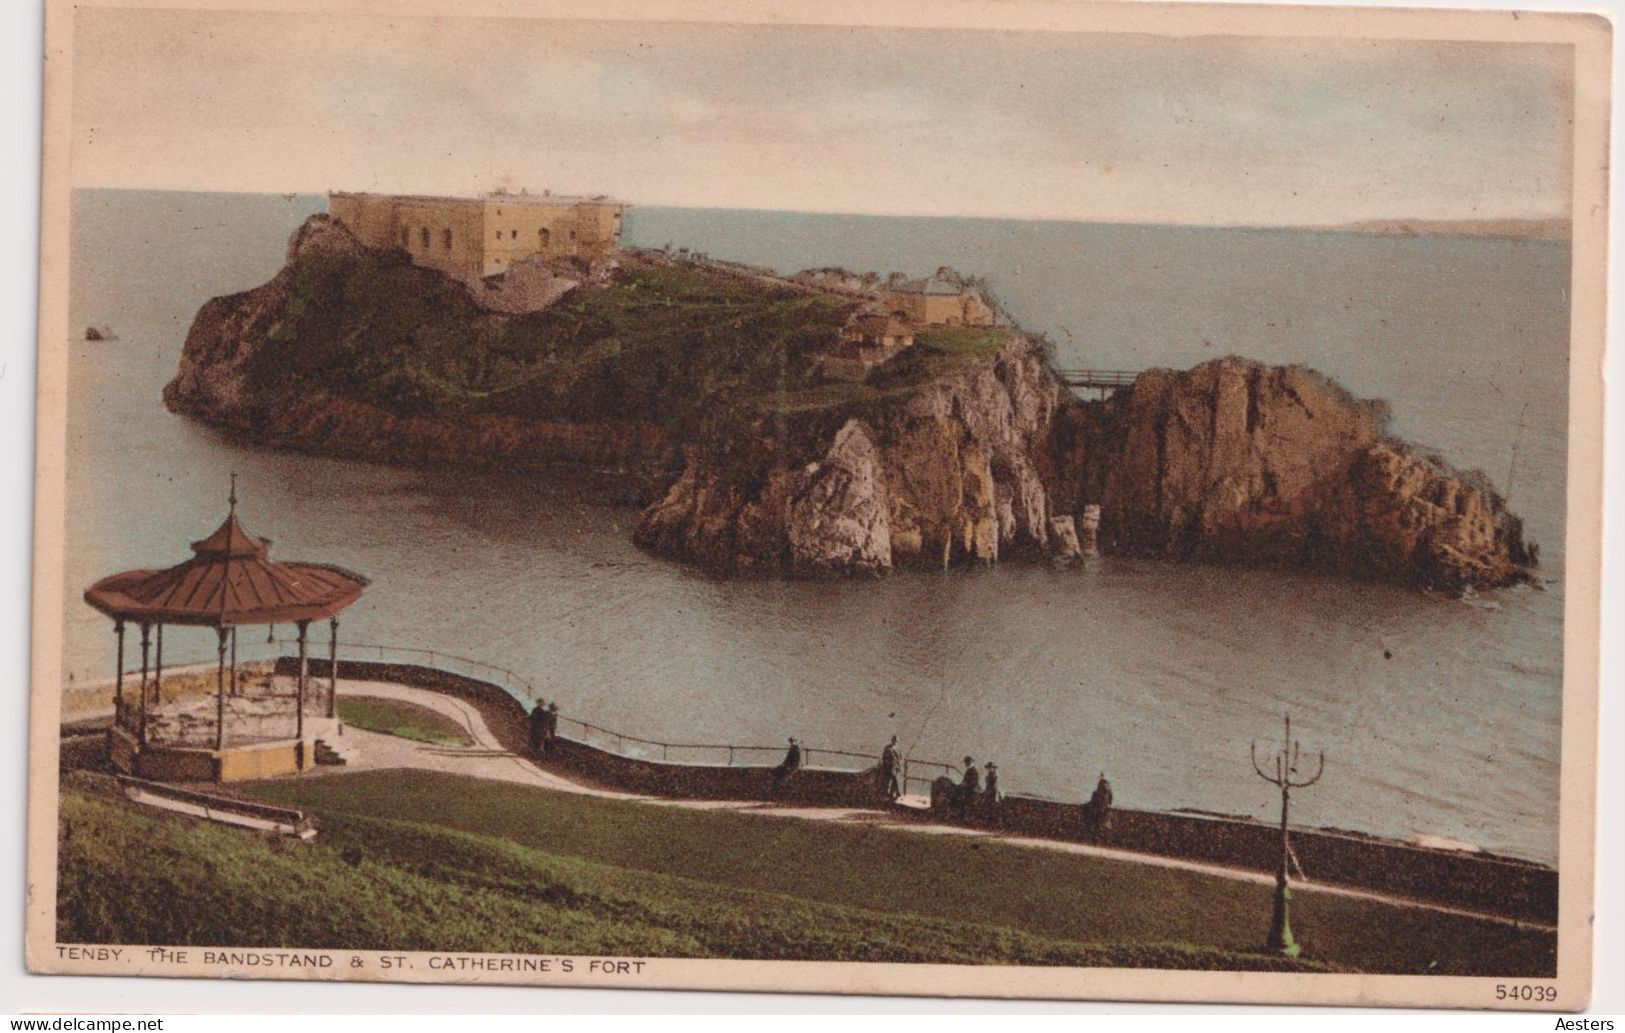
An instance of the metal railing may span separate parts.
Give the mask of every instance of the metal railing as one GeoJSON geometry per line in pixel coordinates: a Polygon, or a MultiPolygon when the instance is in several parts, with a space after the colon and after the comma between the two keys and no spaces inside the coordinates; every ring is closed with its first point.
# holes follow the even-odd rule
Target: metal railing
{"type": "Polygon", "coordinates": [[[559,718],[559,734],[566,738],[629,758],[701,765],[747,766],[773,764],[784,755],[787,747],[718,743],[685,743],[654,740],[628,734],[560,713],[559,718]],[[577,734],[566,734],[570,730],[575,730],[577,734]]]}
{"type": "Polygon", "coordinates": [[[1097,391],[1103,396],[1118,389],[1132,386],[1140,374],[1140,371],[1120,370],[1075,369],[1057,369],[1055,373],[1061,382],[1071,388],[1097,391]]]}
{"type": "MultiPolygon", "coordinates": [[[[783,760],[788,745],[678,742],[650,739],[560,713],[557,728],[564,737],[629,758],[678,764],[734,766],[772,766],[783,760]]],[[[540,700],[540,693],[530,681],[510,669],[439,650],[371,643],[348,643],[339,640],[340,661],[408,657],[427,660],[430,667],[496,684],[530,705],[540,700]]],[[[880,755],[804,744],[802,755],[805,766],[833,770],[862,771],[878,766],[880,755]]],[[[959,775],[960,768],[940,761],[905,759],[904,772],[905,793],[911,768],[920,767],[938,774],[959,775]]],[[[929,787],[930,778],[913,777],[929,787]]],[[[297,644],[289,640],[277,640],[283,644],[297,644]]]]}
{"type": "Polygon", "coordinates": [[[943,762],[905,758],[902,779],[902,788],[905,795],[919,795],[930,796],[932,786],[936,779],[945,776],[955,780],[963,775],[962,768],[943,762]],[[923,769],[927,774],[916,773],[916,769],[923,769]]]}
{"type": "MultiPolygon", "coordinates": [[[[681,764],[735,766],[774,766],[785,757],[787,745],[671,742],[634,735],[560,713],[558,717],[560,735],[629,758],[681,764]]],[[[530,680],[508,668],[443,650],[365,642],[348,642],[340,638],[338,651],[341,677],[345,660],[410,663],[496,685],[526,704],[535,705],[541,694],[530,680]]],[[[861,771],[877,767],[880,755],[826,747],[803,745],[803,765],[828,770],[861,771]]],[[[267,637],[237,643],[238,672],[286,657],[298,646],[296,638],[267,637]]],[[[928,791],[932,780],[942,775],[958,778],[961,768],[944,762],[906,757],[901,778],[905,794],[913,787],[928,791]]],[[[214,670],[218,658],[212,647],[201,660],[195,647],[176,663],[166,658],[164,674],[196,674],[214,670]]],[[[139,697],[140,666],[125,674],[125,706],[130,729],[134,730],[136,701],[139,697]]],[[[325,663],[331,650],[326,638],[309,638],[306,643],[309,660],[325,663]]],[[[306,704],[310,714],[323,697],[318,690],[306,704]]],[[[314,678],[320,689],[323,678],[314,678]]]]}
{"type": "MultiPolygon", "coordinates": [[[[441,650],[383,644],[346,642],[341,638],[339,642],[340,661],[377,659],[382,662],[394,657],[412,657],[428,661],[428,667],[498,685],[517,698],[529,703],[536,703],[540,693],[529,680],[508,668],[441,650]]],[[[329,644],[323,640],[306,642],[312,660],[326,660],[329,644]]],[[[276,639],[282,647],[297,646],[297,639],[276,639]]]]}

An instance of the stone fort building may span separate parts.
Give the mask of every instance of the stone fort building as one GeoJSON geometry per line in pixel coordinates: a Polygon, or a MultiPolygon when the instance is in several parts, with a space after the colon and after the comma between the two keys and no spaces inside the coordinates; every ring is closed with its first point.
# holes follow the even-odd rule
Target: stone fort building
{"type": "Polygon", "coordinates": [[[513,263],[536,255],[544,259],[577,258],[589,263],[618,249],[625,204],[598,197],[494,193],[472,198],[335,192],[329,194],[329,214],[347,227],[362,243],[375,248],[397,247],[407,251],[414,262],[469,283],[506,272],[513,263]]]}

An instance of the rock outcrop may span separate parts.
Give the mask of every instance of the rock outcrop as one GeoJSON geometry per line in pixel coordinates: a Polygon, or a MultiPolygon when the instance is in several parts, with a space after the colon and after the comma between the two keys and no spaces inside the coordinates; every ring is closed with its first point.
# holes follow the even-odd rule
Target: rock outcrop
{"type": "Polygon", "coordinates": [[[1042,555],[1051,547],[1051,503],[1039,464],[1062,393],[1031,343],[1013,334],[994,361],[942,377],[890,405],[847,417],[823,445],[819,437],[740,455],[732,449],[690,446],[684,473],[661,501],[646,509],[637,532],[638,542],[659,553],[693,558],[722,571],[806,573],[880,573],[898,566],[939,566],[963,560],[993,561],[1006,554],[1042,555]]]}
{"type": "Polygon", "coordinates": [[[171,411],[193,416],[217,425],[244,428],[257,422],[265,407],[251,392],[244,366],[259,346],[278,329],[286,312],[295,261],[303,254],[355,254],[365,248],[342,224],[321,214],[307,219],[291,237],[286,252],[286,264],[269,282],[245,292],[210,299],[198,312],[189,331],[175,377],[164,387],[163,402],[171,411]]]}
{"type": "Polygon", "coordinates": [[[523,314],[543,311],[580,286],[580,278],[562,274],[550,263],[536,256],[515,260],[501,276],[470,286],[471,295],[479,305],[487,310],[512,314],[523,314]]]}
{"type": "Polygon", "coordinates": [[[1464,474],[1385,436],[1385,406],[1356,399],[1325,377],[1305,369],[1272,367],[1232,357],[1208,362],[1187,372],[1149,371],[1108,401],[1069,409],[1058,424],[1060,495],[1072,507],[1094,500],[1102,506],[1102,537],[1107,551],[1318,568],[1450,589],[1512,583],[1524,579],[1535,555],[1522,539],[1522,527],[1481,473],[1464,474]]]}
{"type": "MultiPolygon", "coordinates": [[[[1105,401],[1082,402],[1057,381],[1038,342],[1001,327],[984,357],[892,390],[877,390],[797,419],[765,416],[722,433],[685,433],[625,411],[613,396],[557,419],[526,418],[523,411],[400,412],[324,390],[285,392],[272,404],[255,394],[247,366],[288,317],[294,261],[302,255],[351,255],[364,249],[343,226],[317,216],[290,241],[288,267],[258,289],[208,302],[196,318],[165,401],[170,408],[277,446],[399,461],[632,473],[647,501],[635,538],[649,550],[727,573],[860,574],[1025,556],[1073,560],[1093,553],[1095,514],[1101,552],[1307,567],[1451,590],[1509,584],[1526,578],[1536,552],[1483,474],[1463,473],[1386,436],[1384,406],[1357,399],[1320,374],[1226,357],[1183,372],[1152,369],[1105,401]]],[[[537,298],[564,286],[537,273],[537,298]]]]}
{"type": "Polygon", "coordinates": [[[681,468],[681,450],[666,431],[652,424],[611,414],[601,420],[539,421],[492,413],[462,414],[453,419],[434,415],[401,415],[358,400],[314,392],[272,405],[254,393],[246,367],[259,347],[276,333],[286,316],[294,264],[301,255],[357,255],[366,249],[343,225],[318,214],[305,222],[289,241],[286,266],[268,282],[247,292],[211,299],[200,309],[189,331],[175,377],[165,387],[162,398],[169,409],[274,447],[408,464],[442,464],[494,468],[563,471],[599,478],[618,496],[642,499],[659,496],[681,468]]]}
{"type": "Polygon", "coordinates": [[[1014,336],[995,362],[931,384],[888,410],[848,419],[819,459],[780,453],[777,463],[749,463],[691,448],[683,477],[644,516],[637,537],[648,548],[726,571],[881,572],[896,566],[932,566],[1018,554],[1068,559],[1080,553],[1076,529],[1090,503],[1098,504],[1104,552],[1312,568],[1446,589],[1508,585],[1525,579],[1536,553],[1483,474],[1461,473],[1384,435],[1385,407],[1359,400],[1314,371],[1226,357],[1183,372],[1152,370],[1105,402],[1080,402],[1058,387],[1031,343],[1014,336]]]}

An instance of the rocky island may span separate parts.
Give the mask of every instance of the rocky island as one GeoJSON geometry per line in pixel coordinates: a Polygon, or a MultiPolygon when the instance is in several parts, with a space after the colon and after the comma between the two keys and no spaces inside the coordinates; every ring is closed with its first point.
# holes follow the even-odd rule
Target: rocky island
{"type": "Polygon", "coordinates": [[[1327,570],[1447,590],[1510,585],[1527,578],[1537,554],[1485,476],[1461,471],[1386,434],[1383,404],[1359,400],[1318,372],[1224,357],[1187,371],[1149,370],[1104,400],[1083,401],[1057,379],[1043,343],[992,311],[950,326],[900,324],[874,303],[886,286],[827,269],[792,277],[661,251],[615,250],[611,255],[528,261],[500,276],[471,280],[423,266],[407,248],[369,246],[337,219],[315,215],[293,235],[284,268],[262,287],[210,301],[198,312],[164,403],[176,411],[269,445],[396,462],[474,465],[555,475],[611,476],[636,487],[642,547],[723,573],[852,574],[1010,558],[1069,559],[1076,551],[1075,524],[1086,505],[1100,506],[1103,552],[1327,570]]]}

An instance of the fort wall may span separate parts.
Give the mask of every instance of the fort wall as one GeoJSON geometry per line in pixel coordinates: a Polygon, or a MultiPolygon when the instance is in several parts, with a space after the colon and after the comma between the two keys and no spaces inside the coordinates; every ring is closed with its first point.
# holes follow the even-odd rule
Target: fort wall
{"type": "Polygon", "coordinates": [[[578,258],[590,263],[618,249],[624,205],[607,200],[525,195],[489,195],[479,198],[435,197],[404,195],[330,193],[328,211],[368,247],[405,249],[416,263],[469,283],[504,272],[516,261],[538,255],[544,258],[578,258]]]}

